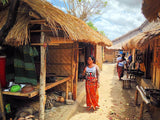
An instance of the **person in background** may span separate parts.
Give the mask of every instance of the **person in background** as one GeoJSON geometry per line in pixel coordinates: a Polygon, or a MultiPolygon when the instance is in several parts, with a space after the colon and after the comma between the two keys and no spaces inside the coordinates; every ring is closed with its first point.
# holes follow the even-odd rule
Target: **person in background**
{"type": "Polygon", "coordinates": [[[121,59],[117,61],[117,70],[119,79],[120,81],[122,76],[123,78],[124,72],[124,67],[125,65],[127,69],[127,62],[125,58],[125,53],[123,53],[121,59]]]}
{"type": "Polygon", "coordinates": [[[121,54],[118,54],[117,57],[116,61],[118,62],[121,58],[121,54]]]}
{"type": "Polygon", "coordinates": [[[129,55],[127,63],[128,61],[128,65],[130,65],[132,61],[132,55],[130,51],[129,55]]]}
{"type": "Polygon", "coordinates": [[[94,63],[95,60],[93,56],[89,56],[87,61],[88,65],[85,68],[83,72],[83,75],[87,76],[86,77],[86,102],[88,109],[86,110],[89,110],[93,108],[93,110],[95,110],[97,106],[98,107],[99,107],[98,103],[99,97],[98,91],[99,85],[99,69],[97,65],[95,64],[94,63]]]}
{"type": "MultiPolygon", "coordinates": [[[[116,61],[118,64],[118,61],[121,60],[122,56],[123,55],[119,54],[118,53],[116,61]]],[[[117,73],[118,71],[118,65],[117,63],[116,70],[117,68],[117,73]]]]}

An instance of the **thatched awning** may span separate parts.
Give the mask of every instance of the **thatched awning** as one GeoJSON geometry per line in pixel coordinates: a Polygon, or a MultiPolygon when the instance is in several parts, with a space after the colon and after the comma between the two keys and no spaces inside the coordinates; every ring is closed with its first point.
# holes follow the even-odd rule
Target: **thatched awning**
{"type": "Polygon", "coordinates": [[[138,49],[143,49],[149,44],[150,44],[151,41],[152,43],[153,38],[159,37],[160,35],[160,26],[158,26],[154,28],[149,31],[148,31],[141,33],[136,36],[132,38],[126,43],[123,45],[123,49],[127,50],[130,49],[135,49],[133,48],[138,49]]]}
{"type": "MultiPolygon", "coordinates": [[[[92,43],[93,44],[99,44],[109,46],[113,45],[112,44],[112,42],[107,38],[103,36],[99,33],[90,28],[86,23],[79,19],[73,16],[66,14],[62,11],[58,9],[48,2],[43,0],[20,0],[21,2],[20,6],[18,10],[18,16],[16,22],[16,23],[11,30],[5,40],[5,44],[7,44],[17,46],[24,44],[28,44],[29,40],[29,31],[28,24],[29,24],[32,17],[29,15],[30,11],[31,11],[37,14],[40,18],[41,19],[45,20],[50,29],[58,36],[58,32],[57,25],[60,26],[60,27],[68,37],[67,39],[75,41],[92,43]]],[[[6,21],[8,12],[8,9],[4,9],[6,10],[0,11],[0,30],[6,21]]]]}
{"type": "Polygon", "coordinates": [[[160,0],[143,0],[142,9],[142,11],[145,17],[150,21],[157,20],[158,16],[160,17],[160,0]]]}

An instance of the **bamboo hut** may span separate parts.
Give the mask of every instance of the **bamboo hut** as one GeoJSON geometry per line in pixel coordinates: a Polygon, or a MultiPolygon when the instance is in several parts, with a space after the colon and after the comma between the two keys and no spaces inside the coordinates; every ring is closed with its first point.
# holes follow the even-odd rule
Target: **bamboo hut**
{"type": "Polygon", "coordinates": [[[146,71],[146,78],[151,79],[152,83],[153,84],[155,88],[159,89],[160,87],[160,83],[158,75],[159,75],[159,51],[159,34],[160,26],[155,26],[157,27],[153,28],[152,29],[145,32],[139,34],[131,39],[130,40],[130,41],[125,44],[124,44],[123,48],[126,49],[135,49],[133,50],[137,49],[142,51],[143,53],[143,58],[145,63],[146,71]]]}
{"type": "MultiPolygon", "coordinates": [[[[15,24],[5,39],[4,46],[10,46],[16,48],[27,45],[35,46],[39,54],[38,59],[35,64],[36,66],[36,72],[39,80],[38,84],[34,87],[34,91],[30,93],[25,94],[25,93],[18,92],[14,93],[2,91],[3,95],[10,95],[15,96],[26,97],[31,98],[39,94],[40,96],[40,119],[44,119],[45,93],[45,91],[52,88],[56,88],[56,90],[66,91],[66,99],[68,99],[68,91],[72,92],[74,101],[75,99],[76,101],[77,91],[78,71],[79,51],[82,47],[89,48],[88,45],[92,46],[96,50],[92,52],[94,52],[98,62],[98,56],[96,51],[103,46],[110,46],[112,45],[111,41],[97,32],[93,30],[81,20],[73,16],[66,14],[49,3],[49,2],[41,0],[21,0],[18,10],[18,13],[15,24]],[[53,83],[46,83],[46,78],[49,73],[54,73],[58,77],[62,78],[53,83]],[[80,49],[80,43],[84,43],[80,49]]],[[[8,7],[0,11],[0,29],[4,25],[7,19],[8,7]]]]}
{"type": "MultiPolygon", "coordinates": [[[[144,78],[141,78],[140,84],[141,88],[147,89],[146,88],[155,90],[160,89],[160,81],[159,77],[160,71],[159,67],[160,65],[160,39],[159,41],[160,33],[159,35],[160,29],[159,21],[160,11],[160,1],[158,0],[143,0],[142,9],[142,11],[144,15],[152,25],[153,21],[156,23],[155,26],[141,33],[134,37],[128,42],[123,45],[123,49],[130,49],[135,51],[138,50],[142,53],[140,57],[141,59],[142,57],[145,68],[145,74],[144,78]]],[[[159,119],[159,114],[158,104],[153,104],[153,102],[156,102],[152,99],[152,95],[151,94],[149,103],[151,103],[150,108],[152,115],[153,119],[159,119]],[[156,113],[158,116],[155,116],[156,113]]],[[[140,112],[140,119],[144,118],[143,117],[143,109],[144,103],[148,104],[144,99],[146,95],[141,95],[142,100],[140,112]]],[[[136,87],[137,89],[135,99],[135,100],[137,104],[138,92],[138,91],[141,92],[142,90],[143,89],[138,89],[138,87],[136,87]]],[[[159,95],[156,95],[154,99],[158,101],[159,95]]]]}
{"type": "MultiPolygon", "coordinates": [[[[133,51],[134,61],[141,61],[140,64],[140,70],[144,71],[145,72],[144,76],[139,79],[138,85],[142,87],[140,88],[147,89],[145,88],[159,90],[160,88],[160,82],[159,78],[160,70],[159,65],[160,67],[160,44],[159,35],[160,30],[159,25],[156,26],[149,30],[139,34],[131,39],[125,44],[124,44],[123,48],[126,50],[131,50],[133,51]]],[[[159,118],[156,118],[155,114],[159,114],[159,109],[156,103],[154,105],[151,97],[150,106],[152,117],[157,119],[159,118]]],[[[144,103],[149,104],[144,100],[145,96],[145,95],[143,96],[141,95],[142,100],[140,112],[140,119],[144,118],[143,117],[143,111],[144,103]]],[[[135,98],[136,104],[137,102],[138,97],[138,93],[137,91],[141,92],[141,89],[138,89],[138,87],[136,87],[137,89],[135,98]]],[[[155,99],[158,99],[159,97],[160,96],[155,96],[155,99]]]]}

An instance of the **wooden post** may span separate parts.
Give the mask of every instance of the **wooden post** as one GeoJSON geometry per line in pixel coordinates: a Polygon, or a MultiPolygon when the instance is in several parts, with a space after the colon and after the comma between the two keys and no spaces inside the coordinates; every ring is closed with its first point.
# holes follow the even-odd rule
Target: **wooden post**
{"type": "Polygon", "coordinates": [[[66,81],[66,101],[68,98],[68,81],[66,81]]]}
{"type": "MultiPolygon", "coordinates": [[[[39,90],[40,94],[39,92],[40,96],[40,109],[39,116],[39,120],[44,120],[45,114],[44,116],[45,104],[45,96],[46,98],[45,93],[46,79],[46,52],[45,54],[46,50],[46,46],[44,45],[45,46],[41,46],[41,63],[40,61],[41,65],[40,80],[40,92],[39,90]]],[[[40,41],[42,43],[44,43],[45,36],[44,32],[41,32],[41,36],[40,41]]],[[[42,31],[43,27],[41,24],[41,29],[42,31]]]]}
{"type": "Polygon", "coordinates": [[[6,119],[4,108],[3,100],[3,96],[1,88],[1,83],[0,86],[0,104],[1,112],[3,120],[7,120],[6,119]]]}
{"type": "Polygon", "coordinates": [[[143,113],[144,105],[144,101],[141,102],[140,111],[140,120],[143,120],[143,113]]]}
{"type": "Polygon", "coordinates": [[[75,60],[74,58],[75,64],[75,74],[73,75],[76,75],[72,77],[74,77],[73,82],[73,100],[76,100],[77,94],[77,88],[78,74],[78,70],[79,56],[79,48],[78,50],[79,44],[77,43],[75,43],[76,49],[74,54],[75,60]]]}
{"type": "Polygon", "coordinates": [[[133,49],[132,52],[132,58],[134,64],[136,58],[135,57],[135,49],[133,49]]]}
{"type": "Polygon", "coordinates": [[[71,62],[71,72],[72,76],[71,83],[71,90],[72,94],[74,90],[73,89],[73,83],[74,75],[73,77],[74,73],[73,75],[74,71],[74,67],[75,69],[74,64],[74,44],[72,44],[72,49],[71,62]]]}
{"type": "Polygon", "coordinates": [[[138,90],[136,90],[135,95],[135,105],[139,104],[138,103],[138,90]]]}

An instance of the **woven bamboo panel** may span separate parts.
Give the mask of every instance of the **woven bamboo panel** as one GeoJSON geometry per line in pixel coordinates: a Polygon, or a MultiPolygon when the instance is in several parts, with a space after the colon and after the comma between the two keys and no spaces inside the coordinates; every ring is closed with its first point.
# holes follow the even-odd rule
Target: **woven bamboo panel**
{"type": "Polygon", "coordinates": [[[71,75],[71,65],[47,65],[47,73],[55,73],[56,75],[63,76],[67,76],[71,75]]]}
{"type": "MultiPolygon", "coordinates": [[[[72,59],[73,55],[72,54],[73,50],[71,49],[73,49],[72,44],[61,44],[63,45],[55,46],[50,46],[47,52],[47,73],[54,73],[58,76],[68,76],[72,74],[72,59]]],[[[61,84],[54,88],[57,91],[65,91],[66,87],[66,84],[61,84]]],[[[70,92],[71,90],[71,83],[73,82],[69,81],[69,85],[68,88],[70,92]]]]}
{"type": "Polygon", "coordinates": [[[47,61],[50,63],[55,63],[53,64],[60,63],[70,63],[71,65],[71,56],[72,50],[70,49],[49,49],[47,56],[47,61]]]}

